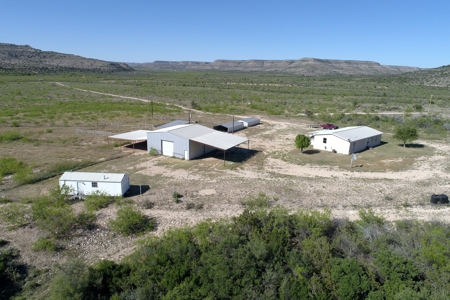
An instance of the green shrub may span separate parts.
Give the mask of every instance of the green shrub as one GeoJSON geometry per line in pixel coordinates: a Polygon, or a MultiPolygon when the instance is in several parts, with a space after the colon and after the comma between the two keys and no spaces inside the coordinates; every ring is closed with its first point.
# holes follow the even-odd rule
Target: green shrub
{"type": "Polygon", "coordinates": [[[270,202],[270,198],[264,193],[260,193],[256,196],[250,195],[245,198],[241,203],[241,204],[251,210],[259,208],[265,208],[269,207],[270,202]]]}
{"type": "Polygon", "coordinates": [[[58,247],[55,243],[55,242],[49,239],[44,238],[40,237],[34,244],[33,242],[32,249],[35,251],[44,251],[53,252],[57,251],[58,247]]]}
{"type": "Polygon", "coordinates": [[[61,237],[67,235],[77,224],[77,220],[74,212],[68,201],[69,201],[67,196],[68,190],[67,188],[59,188],[59,186],[50,191],[50,196],[45,196],[35,199],[32,205],[32,209],[31,209],[33,218],[40,229],[45,230],[55,237],[61,237]]]}
{"type": "Polygon", "coordinates": [[[175,191],[174,191],[172,195],[172,197],[175,203],[179,203],[180,202],[180,198],[183,196],[181,194],[175,191]]]}
{"type": "Polygon", "coordinates": [[[159,155],[158,151],[153,147],[151,147],[149,151],[149,155],[151,156],[155,156],[159,155]]]}
{"type": "Polygon", "coordinates": [[[134,234],[142,233],[148,230],[152,230],[155,228],[155,224],[154,219],[149,219],[133,206],[125,206],[127,207],[120,208],[117,212],[117,216],[115,220],[110,220],[109,223],[110,228],[115,232],[128,236],[134,234]]]}
{"type": "Polygon", "coordinates": [[[90,211],[96,211],[103,208],[107,207],[110,204],[114,202],[114,197],[110,196],[103,192],[97,191],[87,196],[87,198],[84,202],[85,207],[90,211]]]}
{"type": "Polygon", "coordinates": [[[94,221],[95,223],[96,217],[96,215],[91,211],[81,211],[76,217],[76,223],[78,226],[79,227],[83,229],[92,230],[95,226],[94,221]]]}

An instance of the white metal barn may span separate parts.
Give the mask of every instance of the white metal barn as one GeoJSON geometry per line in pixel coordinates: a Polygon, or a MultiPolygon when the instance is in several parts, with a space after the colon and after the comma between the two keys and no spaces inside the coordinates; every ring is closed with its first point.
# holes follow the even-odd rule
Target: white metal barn
{"type": "Polygon", "coordinates": [[[226,134],[198,124],[189,124],[187,125],[179,125],[167,128],[160,129],[153,131],[147,133],[147,150],[151,151],[152,148],[158,151],[162,155],[186,159],[189,160],[196,158],[217,149],[223,150],[225,155],[226,150],[248,141],[248,139],[235,135],[226,134]]]}
{"type": "Polygon", "coordinates": [[[130,187],[129,175],[122,173],[104,173],[82,172],[66,172],[59,178],[59,183],[60,187],[67,186],[70,194],[79,195],[88,195],[98,191],[111,196],[123,196],[130,187]]]}
{"type": "Polygon", "coordinates": [[[314,149],[317,149],[329,151],[335,151],[342,154],[349,154],[359,152],[372,147],[378,146],[381,142],[382,132],[379,131],[366,126],[357,126],[353,127],[349,127],[333,130],[325,130],[315,131],[310,133],[311,143],[314,149]]]}
{"type": "Polygon", "coordinates": [[[239,120],[238,121],[238,122],[243,123],[244,127],[249,127],[254,126],[260,124],[260,119],[255,117],[248,117],[250,118],[246,118],[239,120]]]}

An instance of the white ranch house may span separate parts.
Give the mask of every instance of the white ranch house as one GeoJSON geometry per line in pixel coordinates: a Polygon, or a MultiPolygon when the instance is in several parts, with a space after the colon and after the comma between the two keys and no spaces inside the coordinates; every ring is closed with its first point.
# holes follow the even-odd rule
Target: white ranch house
{"type": "Polygon", "coordinates": [[[325,150],[330,152],[334,150],[335,152],[343,154],[349,154],[358,152],[380,145],[381,142],[382,132],[366,126],[357,126],[353,127],[349,127],[333,130],[322,130],[311,132],[309,135],[314,149],[325,150]]]}
{"type": "Polygon", "coordinates": [[[105,173],[83,172],[66,172],[59,178],[59,184],[62,189],[66,185],[69,189],[69,194],[78,195],[88,195],[97,192],[102,192],[111,196],[123,196],[130,187],[129,175],[122,173],[105,173]]]}

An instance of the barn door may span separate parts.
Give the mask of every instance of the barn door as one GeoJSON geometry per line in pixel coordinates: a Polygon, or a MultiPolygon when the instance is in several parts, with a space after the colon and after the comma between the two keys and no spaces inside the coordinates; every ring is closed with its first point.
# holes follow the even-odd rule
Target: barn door
{"type": "Polygon", "coordinates": [[[174,151],[173,142],[167,141],[162,141],[162,154],[166,156],[172,156],[174,155],[174,151]]]}

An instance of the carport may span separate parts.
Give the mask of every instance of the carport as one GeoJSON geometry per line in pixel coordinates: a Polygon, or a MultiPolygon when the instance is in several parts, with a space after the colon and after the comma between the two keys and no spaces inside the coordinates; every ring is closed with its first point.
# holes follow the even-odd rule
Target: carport
{"type": "Polygon", "coordinates": [[[222,150],[224,153],[224,165],[226,158],[226,151],[245,142],[247,142],[249,150],[249,139],[240,136],[224,134],[220,132],[212,132],[192,139],[190,140],[209,146],[222,150]]]}
{"type": "Polygon", "coordinates": [[[108,148],[109,146],[109,139],[113,139],[129,141],[131,142],[133,147],[133,151],[135,151],[134,146],[135,142],[136,143],[147,141],[147,133],[152,131],[146,130],[135,130],[137,131],[133,131],[115,135],[110,136],[106,137],[108,138],[108,148]]]}

